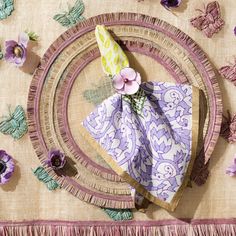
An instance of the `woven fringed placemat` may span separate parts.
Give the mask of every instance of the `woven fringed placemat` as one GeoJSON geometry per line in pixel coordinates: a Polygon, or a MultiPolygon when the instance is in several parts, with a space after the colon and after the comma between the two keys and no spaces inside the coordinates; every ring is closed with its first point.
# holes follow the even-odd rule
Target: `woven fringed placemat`
{"type": "Polygon", "coordinates": [[[203,121],[203,141],[199,149],[199,156],[196,161],[192,179],[197,182],[202,179],[203,171],[213,151],[219,135],[222,113],[221,95],[213,68],[204,53],[194,41],[180,30],[156,18],[134,13],[116,13],[101,15],[88,19],[65,32],[52,44],[43,57],[40,66],[34,75],[32,83],[30,87],[28,103],[28,115],[30,136],[37,155],[44,167],[48,151],[53,148],[60,149],[68,156],[68,168],[62,173],[57,173],[47,167],[48,173],[65,189],[82,200],[99,206],[111,208],[135,208],[129,186],[118,177],[91,146],[83,140],[78,128],[83,119],[93,110],[95,106],[114,93],[109,79],[104,77],[100,63],[99,52],[96,42],[94,31],[96,24],[105,24],[126,51],[133,67],[140,71],[144,80],[155,80],[162,81],[173,80],[179,83],[190,83],[202,90],[206,104],[206,117],[203,121]],[[148,58],[141,64],[136,58],[148,58]],[[160,73],[155,69],[160,67],[160,73]],[[145,63],[152,59],[152,63],[145,63]]]}

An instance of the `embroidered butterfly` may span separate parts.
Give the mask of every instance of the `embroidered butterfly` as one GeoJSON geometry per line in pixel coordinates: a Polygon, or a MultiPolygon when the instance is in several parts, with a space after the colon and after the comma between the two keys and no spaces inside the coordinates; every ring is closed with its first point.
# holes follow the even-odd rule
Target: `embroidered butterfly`
{"type": "Polygon", "coordinates": [[[131,220],[133,217],[132,211],[129,209],[118,209],[106,208],[102,208],[110,218],[116,221],[118,221],[131,220]]]}
{"type": "Polygon", "coordinates": [[[213,35],[214,34],[219,32],[223,27],[225,23],[223,19],[221,19],[220,7],[218,2],[216,1],[215,1],[208,4],[204,12],[201,10],[197,10],[199,11],[203,14],[199,16],[190,20],[191,24],[196,28],[199,30],[203,31],[208,38],[211,38],[213,35]]]}
{"type": "Polygon", "coordinates": [[[0,20],[6,19],[7,17],[11,15],[11,14],[14,9],[14,1],[12,0],[1,0],[0,3],[0,20]]]}
{"type": "Polygon", "coordinates": [[[21,138],[28,130],[25,113],[22,107],[18,105],[12,115],[11,112],[8,118],[7,116],[6,119],[4,121],[0,122],[0,132],[6,135],[10,135],[15,139],[17,140],[21,138]]]}
{"type": "Polygon", "coordinates": [[[38,178],[38,180],[44,183],[45,183],[45,184],[50,191],[54,190],[60,187],[60,185],[53,179],[49,176],[47,172],[43,167],[39,166],[37,169],[33,170],[34,175],[38,178]]]}
{"type": "Polygon", "coordinates": [[[98,105],[105,100],[105,99],[113,94],[113,89],[111,81],[109,78],[110,77],[105,77],[102,81],[102,79],[100,80],[99,85],[94,88],[86,90],[83,92],[83,96],[88,102],[93,104],[96,106],[98,105]]]}
{"type": "Polygon", "coordinates": [[[223,115],[223,120],[221,128],[220,135],[224,138],[230,143],[232,143],[236,142],[236,114],[232,116],[231,115],[229,111],[227,111],[227,116],[223,115]]]}
{"type": "Polygon", "coordinates": [[[85,9],[85,8],[84,4],[82,0],[77,0],[75,4],[72,8],[68,7],[68,12],[65,12],[61,14],[57,14],[52,18],[57,21],[63,26],[68,27],[68,28],[73,26],[74,25],[78,22],[82,21],[85,19],[82,15],[85,9]]]}
{"type": "Polygon", "coordinates": [[[219,69],[219,73],[226,79],[230,81],[234,84],[235,87],[236,85],[236,57],[235,60],[235,64],[231,63],[230,65],[224,66],[219,69]]]}

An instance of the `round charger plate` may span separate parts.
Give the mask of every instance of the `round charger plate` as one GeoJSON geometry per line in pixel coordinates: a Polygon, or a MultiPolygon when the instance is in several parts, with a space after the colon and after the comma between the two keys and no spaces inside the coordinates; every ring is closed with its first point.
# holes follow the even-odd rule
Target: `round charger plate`
{"type": "MultiPolygon", "coordinates": [[[[203,142],[198,151],[204,155],[204,161],[202,165],[208,162],[219,136],[222,114],[222,105],[220,92],[213,68],[205,54],[191,38],[178,29],[161,20],[144,15],[132,13],[112,13],[100,15],[89,19],[64,32],[49,48],[43,57],[40,66],[35,73],[30,88],[28,100],[28,115],[30,136],[37,155],[42,164],[48,172],[61,186],[80,199],[99,206],[111,208],[134,208],[134,203],[129,186],[113,171],[82,137],[78,128],[87,115],[93,110],[95,106],[114,93],[110,79],[105,77],[100,62],[100,55],[96,41],[94,30],[97,24],[105,24],[127,53],[132,67],[139,71],[144,81],[175,81],[179,83],[190,83],[202,90],[206,101],[206,117],[203,121],[203,142]],[[56,172],[45,166],[48,151],[53,148],[59,149],[67,155],[67,165],[61,172],[56,172]]],[[[200,165],[196,164],[196,174],[198,169],[200,165]]]]}

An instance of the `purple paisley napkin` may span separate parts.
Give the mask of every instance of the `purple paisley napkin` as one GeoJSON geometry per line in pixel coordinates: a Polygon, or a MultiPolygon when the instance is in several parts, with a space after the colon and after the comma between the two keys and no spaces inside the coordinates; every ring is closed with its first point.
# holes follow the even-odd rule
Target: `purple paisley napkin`
{"type": "Polygon", "coordinates": [[[192,114],[198,109],[198,93],[193,95],[193,87],[188,85],[179,85],[163,82],[149,82],[141,84],[140,88],[143,95],[139,98],[135,100],[138,111],[134,109],[134,105],[129,97],[120,94],[116,94],[108,98],[101,104],[84,120],[83,125],[92,137],[106,153],[104,158],[118,174],[120,174],[138,192],[151,201],[169,210],[174,210],[181,194],[182,189],[182,185],[186,186],[195,156],[196,136],[193,140],[193,134],[192,130],[199,127],[193,127],[194,121],[198,119],[198,114],[192,114]],[[195,105],[197,109],[193,109],[195,105]]]}

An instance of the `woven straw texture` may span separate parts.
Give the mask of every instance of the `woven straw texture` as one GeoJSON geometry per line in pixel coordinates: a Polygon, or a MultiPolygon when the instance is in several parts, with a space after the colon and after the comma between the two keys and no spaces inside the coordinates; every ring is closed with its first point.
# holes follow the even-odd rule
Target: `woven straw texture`
{"type": "MultiPolygon", "coordinates": [[[[16,142],[9,137],[1,135],[1,147],[11,153],[17,162],[16,172],[10,184],[1,188],[0,213],[1,220],[45,219],[78,220],[108,220],[107,216],[99,208],[81,201],[73,196],[63,189],[50,193],[43,184],[38,182],[30,170],[40,164],[30,141],[28,135],[16,142]]],[[[85,0],[86,9],[85,16],[88,17],[107,12],[137,12],[160,18],[179,28],[194,39],[207,54],[213,64],[218,68],[233,57],[232,53],[236,51],[235,40],[232,31],[235,20],[233,10],[236,6],[234,1],[220,1],[224,18],[227,23],[225,28],[217,35],[209,39],[191,27],[188,21],[195,8],[203,7],[203,2],[189,1],[178,10],[175,15],[167,11],[154,1],[137,2],[133,0],[116,2],[109,0],[105,0],[98,3],[85,0]],[[222,47],[223,43],[228,47],[222,47]]],[[[234,180],[225,175],[224,170],[232,161],[234,153],[234,145],[229,145],[220,138],[210,161],[210,176],[206,184],[200,187],[194,185],[192,189],[188,188],[175,213],[171,215],[155,206],[150,207],[146,215],[141,213],[135,213],[135,219],[171,219],[176,217],[199,218],[213,218],[222,217],[229,218],[235,215],[231,210],[235,208],[234,191],[232,186],[236,184],[234,180]]],[[[41,37],[40,46],[34,49],[41,56],[55,39],[66,30],[56,22],[52,20],[52,16],[65,6],[65,1],[49,1],[45,2],[31,1],[27,3],[19,0],[15,4],[16,9],[12,16],[1,24],[0,33],[5,36],[0,40],[16,38],[18,33],[26,28],[36,31],[41,37]]],[[[77,79],[72,88],[68,103],[69,114],[68,119],[72,133],[78,143],[83,141],[76,130],[76,126],[93,107],[93,103],[87,102],[86,111],[83,104],[82,110],[80,102],[86,100],[85,91],[87,91],[87,100],[90,98],[88,89],[95,89],[99,85],[103,87],[105,81],[99,59],[93,59],[92,63],[88,64],[81,74],[82,84],[77,79]]],[[[7,113],[7,104],[15,105],[20,104],[26,109],[28,92],[32,77],[1,61],[0,67],[1,71],[0,87],[1,109],[2,114],[7,113]]],[[[171,81],[173,77],[168,74],[161,64],[156,63],[154,59],[140,54],[140,52],[128,54],[134,68],[140,68],[144,78],[148,80],[153,79],[171,81]]],[[[129,192],[125,183],[107,185],[96,174],[89,176],[90,171],[97,171],[87,168],[89,178],[83,180],[84,176],[79,171],[75,178],[80,179],[92,188],[98,188],[97,191],[125,194],[129,192]]],[[[54,111],[60,110],[60,97],[54,88],[55,84],[50,83],[42,94],[43,101],[48,101],[40,108],[41,122],[45,122],[49,119],[61,120],[60,113],[51,114],[47,112],[53,105],[49,97],[54,95],[59,107],[53,107],[54,111]]],[[[116,34],[123,40],[128,41],[127,47],[136,46],[131,43],[138,40],[142,46],[148,41],[139,38],[153,37],[151,33],[141,32],[138,26],[131,28],[135,31],[130,35],[129,28],[122,31],[123,27],[117,28],[116,34]]],[[[218,78],[223,95],[224,109],[229,109],[233,112],[235,94],[230,83],[218,78]]],[[[83,40],[91,42],[91,47],[88,42],[84,50],[79,41],[77,46],[81,48],[83,58],[88,58],[85,54],[92,50],[96,55],[96,49],[93,41],[93,36],[88,34],[83,40]]],[[[56,140],[59,144],[63,143],[63,135],[50,140],[50,136],[62,132],[59,123],[54,123],[54,133],[46,135],[48,144],[56,140]]],[[[181,67],[191,79],[191,74],[197,76],[193,66],[188,63],[183,63],[186,67],[181,67]]],[[[189,55],[181,50],[182,53],[176,53],[175,58],[183,62],[188,59],[189,55]]],[[[54,63],[55,67],[51,75],[56,81],[62,74],[54,63]]],[[[109,169],[96,155],[96,153],[91,153],[94,162],[109,169]]],[[[69,62],[71,54],[75,49],[72,45],[64,55],[69,62]]],[[[174,40],[170,42],[166,39],[159,40],[165,45],[175,44],[174,40]]],[[[57,89],[64,88],[63,83],[67,84],[66,80],[61,79],[57,89]]],[[[83,148],[86,153],[91,150],[84,143],[83,148]]],[[[103,177],[112,179],[112,171],[111,174],[103,177]]],[[[68,69],[67,73],[73,73],[73,65],[71,65],[72,72],[68,69]]],[[[45,124],[44,135],[48,132],[45,124]]],[[[70,153],[71,148],[63,144],[67,148],[70,153]]],[[[203,134],[207,134],[206,127],[203,134]]],[[[197,79],[196,83],[200,83],[197,79]]]]}

